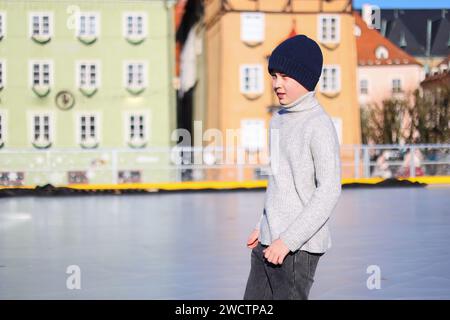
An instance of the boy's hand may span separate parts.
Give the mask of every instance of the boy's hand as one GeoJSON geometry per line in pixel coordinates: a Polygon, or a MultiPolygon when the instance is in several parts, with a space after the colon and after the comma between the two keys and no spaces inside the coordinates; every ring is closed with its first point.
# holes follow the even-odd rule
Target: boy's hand
{"type": "Polygon", "coordinates": [[[257,245],[259,237],[259,231],[258,229],[254,229],[250,235],[247,241],[247,247],[251,249],[255,248],[257,245]]]}
{"type": "Polygon", "coordinates": [[[278,239],[273,242],[270,246],[263,250],[264,256],[269,262],[276,265],[279,264],[281,265],[283,261],[286,256],[290,251],[289,249],[284,243],[281,239],[278,239]]]}

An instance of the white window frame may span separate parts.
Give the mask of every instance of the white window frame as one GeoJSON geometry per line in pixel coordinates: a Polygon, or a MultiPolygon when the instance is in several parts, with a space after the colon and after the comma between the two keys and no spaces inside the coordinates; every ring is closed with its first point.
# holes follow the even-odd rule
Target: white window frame
{"type": "Polygon", "coordinates": [[[124,135],[124,139],[125,143],[127,143],[131,142],[131,116],[139,117],[142,116],[144,125],[143,132],[143,136],[142,140],[146,142],[150,141],[149,140],[149,127],[151,122],[150,121],[150,112],[147,110],[143,111],[127,111],[123,113],[124,135]]]}
{"type": "Polygon", "coordinates": [[[341,66],[337,65],[327,64],[329,65],[323,65],[322,76],[321,74],[320,81],[320,91],[324,93],[335,93],[341,91],[341,76],[340,67],[341,66]],[[326,74],[328,78],[328,70],[332,70],[335,69],[336,71],[336,88],[332,89],[328,86],[332,83],[329,82],[325,84],[327,84],[327,88],[325,90],[324,86],[325,82],[324,78],[326,74]]]}
{"type": "Polygon", "coordinates": [[[36,35],[39,36],[44,36],[53,37],[54,31],[53,26],[54,16],[52,11],[35,11],[33,12],[29,12],[29,36],[31,37],[35,36],[33,32],[34,25],[33,24],[34,17],[38,17],[39,21],[39,34],[36,35]],[[44,34],[42,33],[43,25],[43,17],[48,15],[49,19],[49,30],[48,34],[44,34]]]}
{"type": "Polygon", "coordinates": [[[0,88],[5,87],[6,83],[6,71],[7,73],[6,60],[4,59],[0,59],[0,88]]]}
{"type": "Polygon", "coordinates": [[[127,60],[123,62],[123,86],[126,88],[146,88],[148,85],[148,61],[144,60],[127,60]],[[143,66],[143,70],[142,85],[140,86],[134,84],[128,85],[128,67],[130,64],[133,65],[142,64],[143,66]]]}
{"type": "Polygon", "coordinates": [[[262,94],[264,91],[263,64],[242,64],[239,71],[240,83],[240,89],[241,93],[246,94],[262,94]],[[246,70],[254,70],[253,74],[254,75],[250,74],[249,79],[249,89],[246,88],[246,70]],[[252,79],[256,79],[253,82],[252,79]]]}
{"type": "Polygon", "coordinates": [[[340,36],[341,30],[340,26],[341,24],[340,20],[340,16],[335,14],[322,14],[318,15],[318,20],[317,24],[318,28],[318,38],[320,42],[325,43],[339,43],[340,41],[340,36]],[[335,39],[331,39],[331,27],[332,29],[331,20],[334,18],[336,22],[335,29],[335,39]],[[325,25],[326,30],[324,35],[323,28],[323,20],[325,19],[326,27],[325,25]]]}
{"type": "MultiPolygon", "coordinates": [[[[101,143],[101,133],[102,128],[101,113],[97,111],[80,111],[75,114],[76,120],[76,144],[81,145],[87,141],[82,141],[81,134],[82,133],[81,126],[82,121],[81,120],[83,116],[85,117],[89,117],[94,116],[95,120],[95,130],[96,134],[94,138],[94,139],[96,143],[101,143]]],[[[90,136],[90,127],[89,130],[89,134],[87,131],[86,133],[86,137],[90,136]]]]}
{"type": "Polygon", "coordinates": [[[396,76],[395,77],[391,77],[391,92],[394,94],[399,94],[403,93],[403,86],[404,82],[402,77],[396,76]],[[400,91],[394,91],[394,82],[395,80],[399,80],[400,84],[400,91]]]}
{"type": "Polygon", "coordinates": [[[53,111],[29,111],[28,114],[29,139],[29,140],[32,145],[36,141],[35,139],[35,135],[34,118],[37,116],[43,118],[41,117],[48,116],[49,118],[49,138],[48,142],[52,144],[56,143],[55,142],[55,115],[53,111]]]}
{"type": "Polygon", "coordinates": [[[265,14],[261,12],[242,12],[240,15],[240,35],[241,41],[246,42],[255,42],[260,43],[265,40],[265,14]],[[251,21],[252,18],[255,21],[251,21]]]}
{"type": "Polygon", "coordinates": [[[77,60],[76,63],[75,73],[76,77],[76,84],[78,88],[99,88],[101,85],[101,61],[99,60],[77,60]],[[95,67],[96,73],[95,75],[96,83],[93,85],[90,84],[90,71],[88,71],[93,64],[95,67]],[[87,84],[83,85],[81,83],[81,69],[82,65],[84,65],[88,66],[86,70],[86,76],[87,84]]]}
{"type": "Polygon", "coordinates": [[[4,38],[6,35],[7,30],[6,29],[7,25],[6,18],[7,15],[5,11],[0,11],[0,18],[1,16],[0,25],[0,38],[4,38]]]}
{"type": "Polygon", "coordinates": [[[2,109],[0,109],[0,142],[6,143],[8,138],[8,110],[2,109]]]}
{"type": "Polygon", "coordinates": [[[361,28],[357,25],[355,23],[354,28],[354,33],[355,37],[360,37],[362,33],[361,28]]]}
{"type": "Polygon", "coordinates": [[[143,11],[127,11],[122,14],[122,21],[123,25],[122,29],[123,35],[124,38],[135,37],[140,37],[144,38],[147,37],[148,33],[148,16],[147,12],[143,11]],[[135,25],[135,21],[140,15],[142,18],[142,34],[134,33],[128,34],[128,17],[132,16],[133,22],[132,21],[134,27],[135,25]]]}
{"type": "Polygon", "coordinates": [[[54,82],[53,71],[53,67],[54,63],[53,60],[47,59],[49,60],[31,59],[33,60],[29,60],[29,86],[32,87],[34,86],[34,65],[39,63],[40,67],[40,72],[39,76],[41,81],[40,81],[39,85],[45,85],[41,82],[43,82],[43,70],[42,65],[44,64],[48,64],[49,66],[49,82],[48,86],[53,87],[54,82]]]}
{"type": "Polygon", "coordinates": [[[389,53],[388,49],[384,46],[381,45],[376,48],[375,53],[376,59],[388,59],[389,57],[389,53]],[[380,55],[382,55],[385,54],[385,57],[380,57],[380,55]]]}
{"type": "Polygon", "coordinates": [[[266,146],[267,140],[267,136],[266,121],[262,118],[242,118],[241,121],[241,144],[243,148],[247,151],[254,152],[259,150],[263,150],[266,146]],[[246,128],[249,129],[247,125],[252,125],[256,128],[261,130],[261,132],[246,132],[246,128]],[[254,145],[249,142],[254,141],[255,137],[257,140],[254,145]],[[262,136],[258,136],[259,133],[262,136]]]}
{"type": "Polygon", "coordinates": [[[76,20],[75,35],[78,37],[99,37],[101,32],[100,27],[101,26],[100,19],[101,17],[99,12],[87,11],[80,11],[82,12],[77,12],[76,16],[76,20]],[[87,21],[91,16],[95,17],[95,33],[91,34],[89,29],[90,23],[88,22],[86,23],[85,30],[90,32],[89,33],[81,34],[81,21],[82,17],[88,17],[87,21]]]}
{"type": "Polygon", "coordinates": [[[365,95],[369,94],[369,82],[367,78],[361,78],[359,81],[359,94],[361,95],[365,95]],[[367,82],[366,83],[366,88],[365,86],[366,92],[362,92],[363,87],[362,84],[363,81],[367,82]]]}

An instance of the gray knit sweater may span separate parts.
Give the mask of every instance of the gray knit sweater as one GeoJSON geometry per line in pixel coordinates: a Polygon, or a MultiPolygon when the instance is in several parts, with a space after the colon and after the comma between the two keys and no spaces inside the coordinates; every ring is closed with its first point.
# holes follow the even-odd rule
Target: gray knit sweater
{"type": "Polygon", "coordinates": [[[339,146],[337,135],[331,119],[316,99],[314,90],[301,97],[274,114],[270,122],[270,142],[269,142],[271,166],[266,194],[264,211],[256,228],[260,228],[260,240],[262,244],[270,245],[274,240],[280,238],[288,247],[292,251],[299,249],[315,253],[321,253],[332,247],[328,225],[329,218],[338,200],[341,190],[341,176],[339,146]]]}

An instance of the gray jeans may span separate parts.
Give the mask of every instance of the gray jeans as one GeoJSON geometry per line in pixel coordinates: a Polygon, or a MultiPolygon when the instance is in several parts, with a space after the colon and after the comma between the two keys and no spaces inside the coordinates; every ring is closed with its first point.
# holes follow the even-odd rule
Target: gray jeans
{"type": "Polygon", "coordinates": [[[305,251],[298,250],[294,252],[290,252],[285,258],[282,265],[275,265],[269,262],[265,259],[263,251],[266,247],[259,242],[257,246],[252,250],[251,257],[251,268],[244,296],[244,300],[307,300],[311,288],[314,281],[314,275],[319,259],[323,254],[310,253],[305,251]]]}

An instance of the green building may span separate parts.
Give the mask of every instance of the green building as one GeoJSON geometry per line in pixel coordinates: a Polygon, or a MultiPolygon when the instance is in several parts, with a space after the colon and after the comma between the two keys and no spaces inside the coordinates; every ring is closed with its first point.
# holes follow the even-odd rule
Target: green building
{"type": "Polygon", "coordinates": [[[176,143],[171,141],[171,134],[176,125],[176,107],[174,83],[174,32],[173,13],[174,1],[154,0],[91,0],[87,1],[43,0],[36,1],[2,0],[0,4],[0,185],[40,185],[48,183],[59,185],[84,183],[97,184],[174,181],[178,176],[171,166],[169,149],[176,143]]]}

